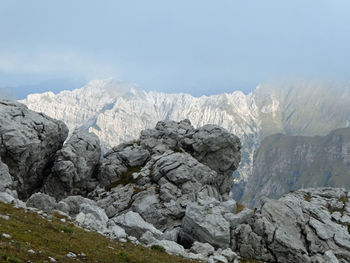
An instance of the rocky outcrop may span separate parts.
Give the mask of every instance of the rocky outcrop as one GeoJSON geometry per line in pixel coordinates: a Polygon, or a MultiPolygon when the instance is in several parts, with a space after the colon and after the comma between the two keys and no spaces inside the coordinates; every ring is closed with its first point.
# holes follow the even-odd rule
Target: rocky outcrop
{"type": "Polygon", "coordinates": [[[51,170],[51,172],[43,187],[43,191],[58,199],[62,199],[70,195],[86,195],[96,187],[98,183],[96,178],[93,178],[93,174],[97,165],[99,162],[101,154],[101,150],[98,137],[92,133],[81,130],[75,130],[69,140],[64,144],[63,148],[56,153],[54,164],[51,170]]]}
{"type": "Polygon", "coordinates": [[[3,192],[7,190],[5,189],[11,189],[14,187],[12,178],[9,172],[7,165],[2,162],[0,156],[0,192],[3,192]]]}
{"type": "Polygon", "coordinates": [[[60,149],[68,134],[68,130],[66,126],[63,122],[52,119],[41,113],[35,113],[22,104],[15,102],[0,99],[0,154],[2,162],[6,164],[11,175],[15,183],[18,194],[20,198],[28,198],[33,192],[41,187],[42,183],[48,175],[49,169],[52,165],[55,153],[60,149]]]}
{"type": "Polygon", "coordinates": [[[152,224],[157,228],[163,231],[168,231],[181,226],[187,205],[193,202],[202,201],[209,197],[219,201],[224,201],[229,198],[230,186],[232,182],[232,173],[237,167],[240,160],[240,142],[238,138],[221,128],[212,125],[208,125],[195,130],[187,119],[180,122],[159,122],[155,128],[143,131],[138,141],[122,144],[116,147],[101,160],[99,171],[100,188],[88,195],[97,201],[99,205],[107,211],[107,215],[111,218],[118,214],[132,211],[141,215],[143,219],[152,224]]]}
{"type": "MultiPolygon", "coordinates": [[[[290,263],[337,262],[350,262],[350,211],[349,194],[345,189],[329,188],[307,189],[289,193],[278,200],[265,199],[256,210],[244,209],[230,198],[229,192],[232,179],[231,173],[236,169],[240,159],[240,143],[237,137],[218,127],[208,125],[197,129],[193,128],[188,120],[178,122],[159,122],[155,129],[143,131],[139,140],[122,144],[114,148],[99,161],[96,174],[93,172],[99,158],[99,149],[94,136],[77,131],[61,150],[56,153],[51,174],[43,189],[56,190],[53,186],[57,184],[57,192],[52,193],[58,200],[44,193],[34,193],[27,201],[26,206],[49,212],[57,212],[62,213],[82,227],[90,230],[94,230],[111,238],[117,238],[124,242],[128,239],[135,244],[142,244],[146,246],[162,246],[167,252],[210,262],[237,262],[238,256],[270,262],[290,263]],[[95,180],[96,189],[89,193],[91,188],[88,183],[95,180]],[[61,194],[70,195],[61,200],[61,194]],[[72,196],[72,192],[80,194],[72,196]],[[88,199],[80,195],[87,195],[88,199]]],[[[12,173],[11,168],[15,162],[8,164],[8,155],[1,155],[0,168],[0,200],[20,204],[14,190],[35,189],[25,185],[26,179],[12,173]]],[[[15,125],[1,115],[10,125],[0,126],[2,134],[0,153],[11,154],[23,149],[24,157],[29,158],[28,153],[40,155],[25,144],[23,148],[14,147],[17,137],[12,140],[8,136],[14,132],[22,136],[28,134],[28,138],[21,140],[27,143],[30,138],[36,144],[32,134],[46,135],[46,128],[39,133],[34,133],[37,129],[22,120],[23,116],[12,116],[26,127],[15,131],[6,129],[15,125]]],[[[40,139],[50,146],[59,144],[61,137],[58,131],[56,143],[40,139]]],[[[9,116],[22,108],[14,104],[9,116]]],[[[13,155],[19,166],[26,162],[17,156],[13,155]]],[[[24,116],[33,114],[23,107],[24,116]]],[[[47,214],[39,211],[41,215],[47,214]]]]}
{"type": "Polygon", "coordinates": [[[261,206],[247,222],[239,225],[232,229],[231,236],[232,238],[231,243],[232,249],[244,257],[257,259],[269,262],[280,262],[284,263],[305,262],[331,262],[332,257],[334,262],[350,262],[350,245],[349,222],[350,211],[349,194],[345,189],[333,188],[319,188],[317,189],[306,189],[290,193],[278,200],[266,200],[261,206]]]}
{"type": "Polygon", "coordinates": [[[183,219],[182,226],[180,233],[180,237],[181,241],[186,247],[190,247],[196,241],[210,244],[218,248],[228,248],[230,244],[230,224],[224,217],[225,213],[232,214],[236,212],[236,203],[232,200],[221,203],[216,200],[210,200],[206,199],[204,204],[192,203],[187,206],[185,216],[183,219]]]}
{"type": "Polygon", "coordinates": [[[264,196],[271,198],[278,198],[289,191],[309,187],[324,187],[328,186],[337,187],[344,187],[350,190],[350,182],[348,179],[350,175],[349,165],[350,165],[349,151],[350,147],[350,128],[336,129],[326,136],[316,136],[312,137],[300,136],[290,136],[279,134],[270,136],[263,140],[262,144],[255,153],[253,171],[252,175],[246,184],[244,194],[241,202],[251,207],[257,206],[264,196]]]}

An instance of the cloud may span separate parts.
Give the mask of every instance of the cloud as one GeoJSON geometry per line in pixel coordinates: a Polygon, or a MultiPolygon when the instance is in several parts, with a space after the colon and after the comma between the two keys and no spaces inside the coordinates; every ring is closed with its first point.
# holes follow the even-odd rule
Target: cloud
{"type": "Polygon", "coordinates": [[[16,73],[23,74],[21,73],[48,74],[67,74],[76,75],[88,78],[99,78],[114,77],[118,78],[119,74],[115,67],[97,59],[85,56],[82,56],[76,53],[62,52],[53,53],[51,52],[39,52],[32,54],[6,53],[0,51],[0,71],[4,73],[16,73]]]}

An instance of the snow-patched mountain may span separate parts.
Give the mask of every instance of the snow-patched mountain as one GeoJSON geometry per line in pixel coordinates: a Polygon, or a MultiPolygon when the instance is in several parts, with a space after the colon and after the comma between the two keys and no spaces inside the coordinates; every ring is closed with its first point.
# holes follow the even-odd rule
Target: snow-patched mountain
{"type": "Polygon", "coordinates": [[[30,95],[21,102],[26,104],[30,109],[47,114],[51,117],[64,121],[72,132],[75,127],[81,127],[97,134],[101,141],[104,149],[114,146],[123,141],[128,141],[137,138],[141,130],[153,127],[159,120],[176,120],[189,119],[195,127],[210,123],[219,125],[240,137],[243,145],[241,165],[239,171],[241,178],[245,180],[251,172],[254,151],[258,146],[261,140],[267,136],[276,133],[283,133],[289,135],[325,135],[334,129],[350,126],[350,83],[341,84],[337,83],[310,81],[265,83],[259,86],[251,93],[247,95],[239,91],[209,96],[194,97],[188,94],[170,94],[158,92],[148,92],[138,89],[136,85],[123,83],[111,79],[90,81],[85,87],[71,91],[63,91],[56,95],[51,92],[30,95]]]}

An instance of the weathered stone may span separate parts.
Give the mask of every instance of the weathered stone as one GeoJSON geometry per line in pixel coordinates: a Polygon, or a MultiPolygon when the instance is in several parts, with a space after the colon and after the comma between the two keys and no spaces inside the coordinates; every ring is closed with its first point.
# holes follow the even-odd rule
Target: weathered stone
{"type": "Polygon", "coordinates": [[[215,206],[213,207],[211,202],[207,202],[205,206],[202,206],[197,203],[192,203],[187,206],[185,216],[183,220],[182,227],[180,234],[180,238],[182,243],[186,246],[190,247],[192,243],[196,240],[200,242],[206,242],[216,247],[220,247],[225,248],[229,247],[230,241],[230,226],[229,224],[220,213],[220,209],[215,209],[215,206]]]}
{"type": "Polygon", "coordinates": [[[12,178],[9,172],[7,165],[2,162],[0,156],[0,192],[4,192],[7,188],[11,189],[14,187],[12,178]]]}
{"type": "Polygon", "coordinates": [[[127,238],[127,235],[124,229],[117,225],[112,221],[108,221],[107,226],[107,230],[103,233],[106,235],[110,238],[113,239],[123,239],[127,238]]]}
{"type": "Polygon", "coordinates": [[[141,236],[144,232],[149,231],[153,234],[157,236],[161,236],[162,232],[158,230],[152,225],[143,220],[143,219],[139,214],[132,211],[130,211],[125,214],[115,217],[112,220],[117,224],[121,226],[129,235],[134,236],[137,238],[141,237],[141,236]]]}
{"type": "Polygon", "coordinates": [[[25,199],[29,197],[35,190],[39,189],[48,175],[50,166],[52,164],[56,151],[60,149],[68,134],[68,130],[66,126],[63,122],[52,119],[41,113],[36,113],[28,109],[25,105],[15,102],[0,99],[0,154],[2,162],[7,165],[10,173],[16,183],[16,189],[20,198],[25,199]]]}
{"type": "Polygon", "coordinates": [[[62,149],[56,153],[55,161],[50,174],[43,188],[44,191],[59,200],[64,198],[69,195],[86,195],[96,187],[97,183],[96,178],[92,177],[101,155],[101,149],[98,137],[94,134],[81,130],[76,129],[69,139],[64,145],[62,149]]]}
{"type": "Polygon", "coordinates": [[[220,254],[225,257],[227,257],[225,258],[229,261],[227,262],[232,262],[236,257],[237,259],[237,254],[234,252],[229,248],[228,248],[224,250],[220,253],[220,254]]]}
{"type": "Polygon", "coordinates": [[[129,143],[123,143],[106,153],[102,159],[99,167],[98,178],[100,185],[103,187],[107,186],[121,179],[128,180],[124,177],[130,177],[132,172],[139,172],[142,165],[144,165],[150,156],[150,153],[145,149],[136,144],[129,143]]]}
{"type": "MultiPolygon", "coordinates": [[[[350,235],[347,228],[341,221],[342,217],[348,215],[344,208],[348,203],[347,193],[344,189],[326,188],[320,188],[318,189],[305,189],[290,193],[278,200],[265,200],[261,206],[244,224],[240,224],[233,228],[231,243],[234,250],[238,251],[241,256],[250,258],[254,258],[265,261],[275,261],[284,263],[301,262],[311,262],[322,261],[321,256],[331,249],[339,262],[348,262],[350,259],[350,235]]],[[[330,259],[324,262],[331,262],[330,259]]]]}
{"type": "Polygon", "coordinates": [[[244,208],[240,213],[236,214],[230,213],[226,213],[225,212],[224,217],[230,224],[231,228],[233,228],[240,224],[246,223],[253,215],[254,214],[253,210],[252,210],[248,208],[244,208]]]}
{"type": "Polygon", "coordinates": [[[80,211],[75,220],[83,227],[89,229],[101,232],[105,232],[106,230],[108,218],[104,210],[95,205],[87,204],[81,204],[80,207],[80,211]]]}
{"type": "Polygon", "coordinates": [[[163,247],[166,251],[167,253],[177,255],[185,255],[185,251],[184,247],[173,241],[167,240],[157,240],[150,245],[157,245],[163,247]]]}
{"type": "Polygon", "coordinates": [[[42,193],[39,192],[34,194],[27,200],[26,205],[29,207],[33,207],[46,212],[50,212],[57,208],[57,204],[56,199],[46,194],[42,193]]]}
{"type": "Polygon", "coordinates": [[[92,200],[79,196],[70,196],[60,201],[57,205],[57,209],[60,210],[65,213],[70,215],[71,216],[75,216],[80,213],[81,207],[84,204],[98,207],[97,206],[96,202],[92,200]]]}
{"type": "Polygon", "coordinates": [[[204,256],[205,257],[207,257],[213,254],[215,250],[213,246],[212,246],[208,243],[203,243],[196,241],[195,241],[192,246],[190,250],[191,251],[197,254],[200,254],[204,256]]]}

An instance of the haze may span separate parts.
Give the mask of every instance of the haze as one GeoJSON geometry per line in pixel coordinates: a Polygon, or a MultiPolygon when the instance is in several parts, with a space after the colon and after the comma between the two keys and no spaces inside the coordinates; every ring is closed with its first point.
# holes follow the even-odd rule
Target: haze
{"type": "MultiPolygon", "coordinates": [[[[29,1],[0,0],[0,87],[22,87],[14,91],[20,96],[37,91],[34,86],[39,83],[45,83],[56,79],[64,82],[75,83],[71,88],[75,88],[89,80],[112,77],[123,81],[136,83],[142,89],[169,92],[184,92],[198,95],[228,92],[239,89],[248,92],[262,81],[279,78],[314,78],[349,79],[350,73],[349,63],[350,59],[350,2],[346,0],[295,0],[291,1],[267,0],[236,1],[232,0],[208,1],[201,0],[183,1],[140,1],[89,1],[85,0],[67,1],[47,1],[43,0],[29,1]]],[[[62,84],[56,91],[70,87],[62,84]]]]}

